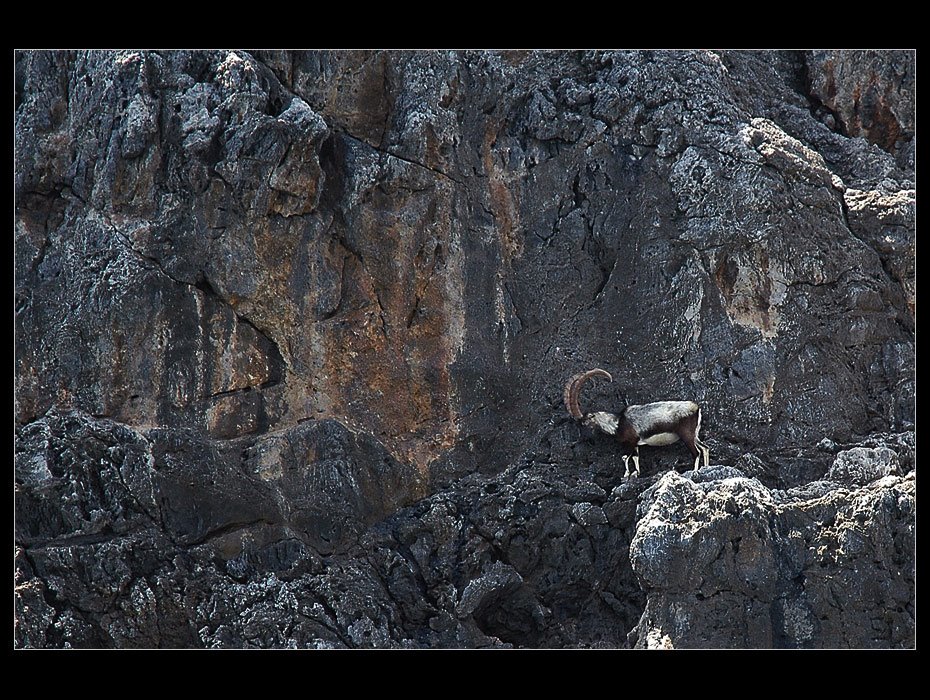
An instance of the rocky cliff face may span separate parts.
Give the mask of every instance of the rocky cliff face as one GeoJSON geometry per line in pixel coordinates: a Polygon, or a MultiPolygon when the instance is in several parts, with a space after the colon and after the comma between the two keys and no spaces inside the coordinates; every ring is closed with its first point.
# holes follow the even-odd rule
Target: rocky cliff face
{"type": "Polygon", "coordinates": [[[913,646],[914,408],[914,54],[910,52],[91,52],[19,52],[16,57],[16,644],[24,646],[913,646]],[[589,388],[585,400],[606,410],[659,399],[688,398],[701,402],[713,469],[678,475],[689,461],[683,448],[643,449],[643,480],[622,482],[615,445],[578,428],[560,404],[567,377],[595,365],[610,370],[615,384],[589,388]]]}

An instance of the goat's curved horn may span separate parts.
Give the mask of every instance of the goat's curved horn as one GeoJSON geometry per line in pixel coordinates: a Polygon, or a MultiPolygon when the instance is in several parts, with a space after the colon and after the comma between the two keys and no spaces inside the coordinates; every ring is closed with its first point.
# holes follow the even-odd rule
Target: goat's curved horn
{"type": "Polygon", "coordinates": [[[570,415],[577,420],[582,418],[583,416],[579,406],[579,398],[581,389],[585,381],[596,376],[600,376],[612,381],[611,375],[603,369],[595,368],[572,376],[566,385],[563,394],[563,399],[566,407],[570,415]]]}

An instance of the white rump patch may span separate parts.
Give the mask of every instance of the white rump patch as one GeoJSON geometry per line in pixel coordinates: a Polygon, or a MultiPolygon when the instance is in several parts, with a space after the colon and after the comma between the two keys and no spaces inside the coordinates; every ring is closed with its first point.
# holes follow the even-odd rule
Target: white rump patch
{"type": "Polygon", "coordinates": [[[679,436],[673,433],[666,433],[659,433],[651,436],[645,439],[641,439],[638,443],[640,445],[663,446],[675,443],[680,439],[679,436]]]}

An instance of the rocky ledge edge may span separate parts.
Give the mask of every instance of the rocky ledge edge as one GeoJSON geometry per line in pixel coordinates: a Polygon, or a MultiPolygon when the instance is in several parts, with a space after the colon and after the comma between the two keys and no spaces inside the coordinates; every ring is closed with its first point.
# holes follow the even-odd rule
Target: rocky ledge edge
{"type": "Polygon", "coordinates": [[[914,646],[915,434],[878,434],[856,445],[821,444],[836,454],[823,479],[785,490],[767,486],[759,460],[747,454],[733,467],[717,466],[681,473],[669,471],[623,482],[620,469],[551,458],[550,445],[530,451],[497,476],[473,474],[423,499],[409,474],[376,444],[333,421],[314,421],[246,442],[212,441],[182,430],[139,429],[74,411],[52,411],[16,432],[15,647],[101,647],[344,648],[559,647],[706,648],[789,647],[909,648],[914,646]]]}

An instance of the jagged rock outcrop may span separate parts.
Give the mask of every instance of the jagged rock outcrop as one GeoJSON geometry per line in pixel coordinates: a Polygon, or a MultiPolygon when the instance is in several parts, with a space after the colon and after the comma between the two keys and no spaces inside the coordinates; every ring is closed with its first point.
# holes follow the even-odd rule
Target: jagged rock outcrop
{"type": "Polygon", "coordinates": [[[54,411],[22,431],[17,451],[17,642],[23,646],[424,647],[617,645],[639,618],[644,598],[633,580],[627,553],[637,497],[649,482],[628,483],[608,491],[597,483],[614,479],[608,470],[573,473],[532,454],[491,481],[473,477],[402,510],[386,499],[403,495],[407,473],[334,422],[305,423],[291,431],[262,437],[254,446],[192,439],[186,431],[158,428],[139,433],[111,420],[54,411]],[[279,453],[295,451],[303,468],[296,471],[279,453]],[[193,471],[190,453],[208,461],[193,471]]]}
{"type": "Polygon", "coordinates": [[[852,137],[863,137],[887,151],[896,152],[901,162],[913,167],[916,114],[916,100],[913,52],[898,50],[850,50],[846,51],[812,51],[805,57],[812,96],[822,104],[821,118],[829,125],[840,127],[845,135],[852,137]]]}
{"type": "Polygon", "coordinates": [[[670,471],[644,496],[630,551],[633,568],[647,595],[646,608],[633,637],[636,648],[808,648],[909,648],[914,646],[915,473],[900,475],[884,461],[897,454],[889,449],[878,457],[868,448],[855,448],[838,456],[830,475],[843,482],[819,481],[785,491],[772,491],[733,468],[719,467],[686,477],[670,471]],[[872,474],[869,480],[850,474],[846,465],[850,458],[872,474]]]}
{"type": "MultiPolygon", "coordinates": [[[[53,411],[22,434],[17,453],[17,643],[23,646],[216,647],[618,647],[695,647],[913,646],[914,474],[901,447],[910,437],[840,451],[826,480],[783,491],[769,489],[733,467],[714,467],[682,476],[674,472],[621,483],[610,463],[574,470],[544,461],[554,452],[568,462],[573,446],[557,440],[542,444],[496,478],[473,476],[401,510],[371,494],[353,504],[353,480],[365,466],[345,462],[354,438],[331,422],[299,426],[295,434],[271,435],[243,451],[220,442],[198,445],[182,432],[156,428],[141,434],[112,421],[53,411]],[[274,454],[284,444],[313,456],[303,483],[292,484],[274,454]],[[209,456],[209,483],[194,489],[184,453],[209,456]]],[[[389,460],[386,464],[378,489],[391,494],[389,460]]]]}
{"type": "MultiPolygon", "coordinates": [[[[670,610],[697,600],[687,585],[661,593],[629,563],[639,492],[683,460],[676,447],[643,454],[644,481],[621,485],[613,446],[578,430],[560,407],[563,380],[583,368],[605,366],[616,380],[586,397],[605,406],[681,397],[701,402],[712,462],[731,465],[758,485],[739,491],[755,511],[789,508],[774,496],[826,479],[845,485],[829,493],[836,512],[907,491],[913,459],[915,265],[914,52],[516,51],[21,51],[15,66],[15,377],[18,646],[621,645],[667,639],[678,646],[724,643],[713,625],[670,633],[670,610]]],[[[907,604],[877,634],[860,633],[862,610],[846,604],[822,614],[820,591],[804,593],[805,616],[827,614],[805,638],[778,621],[800,616],[794,582],[781,573],[752,605],[795,605],[749,644],[835,646],[909,643],[907,604]]],[[[913,557],[880,539],[906,530],[914,515],[902,507],[891,529],[874,529],[873,551],[913,557]]],[[[700,511],[692,523],[712,540],[727,533],[705,528],[700,511]]],[[[674,566],[637,555],[637,567],[674,566]]],[[[830,525],[804,530],[818,543],[830,525]]],[[[885,580],[860,566],[861,582],[885,580]]]]}

